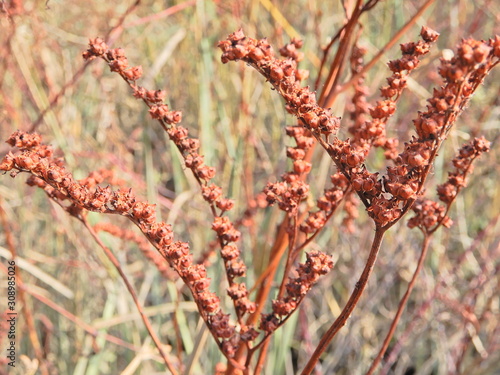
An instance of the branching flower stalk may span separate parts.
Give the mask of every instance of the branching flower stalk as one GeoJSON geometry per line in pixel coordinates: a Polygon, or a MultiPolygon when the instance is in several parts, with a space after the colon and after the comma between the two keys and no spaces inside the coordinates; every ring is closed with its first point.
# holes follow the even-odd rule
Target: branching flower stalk
{"type": "Polygon", "coordinates": [[[452,160],[456,170],[449,174],[448,180],[437,188],[439,199],[447,205],[444,207],[430,200],[420,200],[416,202],[412,208],[416,215],[409,220],[408,225],[411,228],[416,228],[420,229],[424,236],[418,261],[415,270],[405,293],[401,299],[397,311],[379,352],[366,374],[372,375],[385,354],[414,287],[418,276],[424,264],[432,237],[438,228],[442,226],[448,228],[452,225],[452,221],[447,215],[459,192],[466,187],[466,180],[468,175],[472,173],[473,167],[473,163],[481,154],[490,150],[490,143],[483,138],[476,138],[471,142],[463,146],[459,151],[457,157],[452,160]]]}
{"type": "Polygon", "coordinates": [[[142,66],[130,66],[122,48],[110,49],[101,39],[97,38],[90,41],[89,48],[82,56],[87,60],[101,58],[107,63],[112,71],[118,73],[132,89],[135,97],[142,100],[149,108],[149,112],[153,119],[157,120],[181,153],[186,167],[190,169],[201,188],[204,200],[208,202],[214,218],[212,228],[217,234],[229,284],[229,294],[233,300],[239,323],[244,328],[244,322],[242,318],[245,314],[254,312],[256,307],[248,298],[247,289],[245,283],[236,283],[235,278],[246,276],[246,267],[239,256],[240,252],[236,244],[241,234],[224,214],[234,207],[234,201],[222,196],[222,187],[208,182],[215,177],[216,169],[205,165],[203,156],[196,151],[201,147],[198,139],[189,137],[187,129],[179,125],[182,119],[182,112],[171,110],[164,102],[166,95],[165,91],[159,90],[149,90],[137,85],[137,81],[142,75],[142,66]]]}
{"type": "Polygon", "coordinates": [[[92,211],[107,214],[116,214],[124,216],[133,222],[183,280],[192,293],[201,315],[224,353],[228,353],[235,344],[227,339],[236,337],[239,342],[239,336],[235,336],[235,328],[230,324],[228,315],[223,314],[219,307],[221,302],[216,295],[208,290],[211,281],[207,278],[206,269],[201,265],[193,264],[193,257],[189,250],[189,246],[186,242],[173,241],[172,226],[155,220],[155,206],[146,202],[136,200],[131,191],[126,189],[113,190],[109,187],[103,188],[99,186],[91,189],[93,178],[76,181],[66,169],[60,159],[55,159],[51,148],[42,144],[40,135],[17,131],[6,141],[12,146],[16,146],[20,151],[15,154],[9,152],[0,164],[0,170],[11,171],[11,176],[15,177],[20,172],[26,172],[31,174],[28,184],[42,188],[51,199],[61,204],[69,201],[69,205],[63,207],[72,215],[84,221],[85,211],[92,211]]]}
{"type": "MultiPolygon", "coordinates": [[[[405,144],[405,149],[395,160],[396,167],[387,167],[387,175],[379,179],[378,174],[369,172],[363,163],[370,148],[358,147],[349,140],[342,141],[335,135],[340,126],[340,119],[332,115],[328,109],[321,108],[316,102],[315,95],[309,88],[300,86],[300,72],[296,68],[296,62],[290,59],[282,60],[276,58],[270,45],[265,39],[257,40],[246,36],[241,29],[218,44],[223,53],[221,58],[223,63],[241,60],[254,68],[268,80],[285,101],[287,110],[298,118],[303,127],[311,132],[319,143],[328,153],[340,172],[349,180],[375,223],[376,228],[371,250],[364,270],[345,308],[321,340],[315,352],[302,373],[307,374],[311,372],[319,358],[338,331],[345,323],[359,300],[373,268],[385,231],[401,219],[410,209],[417,198],[422,194],[425,182],[441,144],[447,137],[453,125],[474,92],[492,68],[498,64],[500,55],[500,37],[484,42],[464,40],[457,49],[457,55],[449,61],[442,59],[439,72],[444,82],[442,87],[435,90],[427,109],[414,120],[417,136],[405,144]]],[[[416,43],[401,46],[407,57],[388,64],[392,72],[415,69],[420,53],[428,51],[428,45],[423,48],[416,43]]],[[[438,36],[436,32],[424,27],[421,33],[424,43],[434,42],[438,36]]],[[[389,106],[381,106],[380,118],[387,118],[394,109],[389,106]]],[[[399,85],[386,94],[397,94],[399,85]]],[[[388,82],[397,85],[401,82],[400,78],[388,82]]]]}
{"type": "MultiPolygon", "coordinates": [[[[386,124],[395,112],[409,75],[438,38],[438,33],[426,27],[421,30],[421,41],[401,44],[402,57],[388,63],[391,74],[381,92],[382,99],[371,107],[366,103],[362,76],[367,69],[361,58],[362,50],[353,48],[359,17],[379,1],[366,1],[354,1],[350,17],[338,35],[339,50],[331,65],[324,89],[317,100],[315,91],[300,85],[309,73],[297,67],[303,57],[301,40],[295,39],[280,49],[281,58],[275,57],[271,44],[265,39],[257,40],[246,36],[241,29],[219,43],[223,63],[241,60],[259,72],[285,101],[286,110],[298,120],[297,126],[288,126],[285,131],[296,143],[285,151],[293,166],[277,180],[270,180],[254,203],[245,213],[242,222],[254,214],[253,209],[275,204],[285,215],[270,253],[268,269],[257,278],[255,301],[250,299],[250,290],[241,279],[246,276],[246,267],[237,244],[242,234],[226,214],[234,207],[234,202],[223,194],[222,187],[212,182],[216,176],[216,169],[205,164],[199,140],[190,136],[187,128],[181,126],[182,114],[165,104],[166,93],[161,90],[149,90],[137,84],[142,75],[142,66],[130,66],[122,48],[111,49],[101,38],[92,39],[83,55],[86,60],[101,59],[128,84],[134,95],[148,106],[151,117],[158,121],[180,153],[186,167],[195,178],[213,217],[211,229],[215,232],[228,285],[227,292],[233,303],[236,324],[222,308],[220,297],[209,289],[210,283],[205,266],[196,262],[187,242],[175,241],[172,226],[156,220],[156,206],[135,198],[131,190],[104,171],[92,173],[86,178],[77,181],[49,146],[44,145],[40,135],[17,130],[6,142],[17,150],[6,155],[0,163],[0,170],[14,177],[22,172],[29,174],[28,184],[39,188],[71,215],[81,221],[118,270],[137,306],[146,326],[169,370],[174,374],[182,372],[182,363],[176,363],[165,353],[117,259],[98,237],[97,232],[104,231],[138,245],[145,256],[152,261],[165,277],[172,277],[171,268],[189,290],[203,320],[228,363],[228,367],[216,371],[234,374],[259,374],[264,366],[271,336],[297,311],[307,294],[320,278],[333,268],[332,256],[318,250],[307,251],[304,263],[298,263],[299,255],[322,232],[344,199],[349,222],[356,217],[355,195],[362,202],[375,227],[374,235],[363,271],[344,308],[320,340],[301,374],[310,374],[323,353],[357,306],[373,270],[385,233],[412,209],[416,214],[409,226],[418,227],[425,235],[419,263],[384,343],[369,372],[373,372],[384,354],[425,259],[430,239],[438,227],[452,225],[447,215],[451,205],[462,188],[473,161],[490,147],[485,138],[478,138],[461,149],[458,157],[453,160],[456,170],[437,191],[445,207],[423,200],[426,181],[440,148],[474,92],[500,60],[500,36],[486,42],[467,39],[462,41],[452,59],[440,61],[439,73],[443,80],[441,87],[435,89],[425,111],[419,112],[414,122],[416,134],[399,149],[399,140],[386,135],[386,124]],[[343,86],[339,83],[351,49],[351,82],[355,87],[352,138],[343,140],[337,135],[342,123],[324,104],[332,101],[343,86]],[[315,209],[304,209],[304,202],[311,194],[307,179],[313,167],[310,157],[317,141],[338,170],[330,178],[332,184],[317,201],[315,209]],[[140,229],[139,235],[114,225],[101,223],[91,228],[86,216],[88,211],[125,216],[140,229]],[[382,147],[389,164],[384,175],[369,170],[365,163],[374,147],[382,147]],[[271,301],[272,282],[280,264],[283,264],[283,277],[278,281],[276,294],[271,301]],[[270,311],[264,311],[269,301],[270,311]]],[[[321,65],[326,63],[327,50],[321,65]]]]}

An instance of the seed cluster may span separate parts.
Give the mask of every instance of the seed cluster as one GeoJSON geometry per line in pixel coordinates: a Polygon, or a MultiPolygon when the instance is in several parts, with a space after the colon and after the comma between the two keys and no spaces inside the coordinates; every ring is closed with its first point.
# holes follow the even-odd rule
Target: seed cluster
{"type": "MultiPolygon", "coordinates": [[[[124,50],[120,48],[111,49],[99,38],[90,40],[88,51],[83,52],[83,57],[88,60],[98,57],[106,61],[110,67],[111,71],[117,72],[129,85],[132,89],[135,97],[144,101],[148,106],[150,115],[161,124],[182,155],[186,168],[190,169],[200,184],[203,199],[209,203],[214,216],[212,228],[217,234],[229,284],[229,290],[234,287],[246,288],[244,284],[236,284],[234,280],[236,276],[246,276],[246,268],[239,256],[240,252],[235,243],[240,237],[240,233],[229,219],[221,215],[234,208],[234,201],[223,196],[222,187],[210,182],[216,175],[216,168],[205,165],[203,156],[198,153],[200,146],[199,140],[189,136],[188,129],[178,124],[183,120],[181,111],[170,110],[168,105],[164,103],[167,94],[162,90],[148,90],[136,84],[137,79],[141,78],[142,70],[141,66],[133,67],[129,66],[124,50]],[[232,252],[224,251],[228,248],[232,248],[232,252]],[[216,214],[216,209],[221,210],[216,214]]],[[[238,318],[255,310],[255,305],[251,303],[247,296],[240,293],[238,298],[230,294],[236,306],[238,318]]]]}
{"type": "Polygon", "coordinates": [[[449,173],[448,179],[444,184],[437,186],[437,191],[440,200],[447,204],[454,200],[461,189],[466,186],[466,179],[467,175],[473,172],[473,163],[475,159],[485,152],[490,152],[490,142],[483,137],[477,138],[461,147],[456,157],[452,161],[455,170],[449,173]]]}
{"type": "MultiPolygon", "coordinates": [[[[222,188],[213,182],[217,169],[205,164],[198,139],[190,136],[187,128],[181,126],[182,112],[173,110],[165,103],[166,93],[161,90],[149,90],[136,84],[143,74],[142,66],[130,66],[123,48],[110,49],[101,38],[92,39],[83,55],[86,60],[101,59],[130,86],[135,98],[142,100],[148,107],[151,117],[159,122],[179,151],[186,167],[194,176],[213,216],[211,227],[216,236],[228,281],[227,293],[234,304],[238,325],[231,323],[231,316],[222,310],[220,298],[208,289],[211,283],[205,266],[196,262],[187,242],[175,241],[171,225],[156,221],[156,206],[138,198],[111,172],[105,169],[90,173],[88,177],[77,181],[49,146],[43,144],[40,135],[16,131],[6,142],[19,150],[9,152],[0,163],[0,171],[9,172],[13,178],[22,172],[29,173],[28,184],[43,189],[48,196],[75,217],[83,219],[88,211],[121,215],[132,221],[144,236],[111,224],[98,224],[93,228],[136,243],[142,251],[164,275],[170,278],[173,269],[190,291],[201,315],[221,350],[236,368],[243,363],[241,353],[248,352],[247,362],[264,341],[252,346],[262,332],[265,340],[293,314],[315,283],[333,268],[332,256],[316,250],[306,253],[306,261],[293,270],[297,255],[323,228],[344,199],[347,216],[343,222],[350,232],[354,230],[354,220],[357,214],[355,191],[377,226],[377,236],[396,222],[412,207],[415,215],[407,224],[429,234],[441,226],[449,227],[452,223],[447,214],[458,193],[465,186],[474,160],[483,153],[489,151],[490,143],[483,138],[477,138],[462,147],[453,162],[455,169],[444,183],[437,188],[437,194],[444,205],[422,199],[424,184],[439,149],[454,123],[483,79],[500,60],[500,36],[486,42],[468,39],[461,42],[454,57],[448,60],[441,58],[439,73],[443,79],[442,86],[434,90],[426,109],[413,121],[417,135],[404,144],[404,150],[398,154],[398,139],[387,137],[386,126],[407,83],[409,74],[418,66],[422,56],[428,53],[439,34],[424,26],[420,33],[422,41],[401,44],[402,58],[388,62],[392,74],[381,89],[382,98],[371,107],[366,100],[368,92],[362,76],[356,81],[351,112],[351,139],[341,140],[336,135],[340,126],[340,119],[317,103],[316,94],[300,83],[308,77],[308,72],[297,68],[304,55],[301,51],[302,41],[295,38],[279,50],[282,59],[275,57],[272,47],[266,39],[258,40],[245,36],[241,28],[217,45],[222,51],[221,62],[243,61],[261,73],[284,99],[287,111],[298,119],[298,125],[286,127],[286,134],[294,139],[295,146],[287,148],[286,153],[293,167],[276,182],[269,182],[263,191],[251,202],[241,221],[235,224],[226,215],[234,206],[234,202],[223,194],[222,188]],[[281,287],[269,314],[261,314],[258,306],[250,298],[246,284],[238,279],[246,276],[247,269],[237,244],[241,236],[238,225],[251,223],[255,210],[274,203],[289,216],[290,251],[281,287]],[[330,156],[339,171],[331,176],[332,185],[317,201],[315,210],[299,216],[302,202],[308,197],[309,189],[306,179],[313,166],[308,160],[315,142],[319,143],[330,156]],[[383,176],[369,171],[364,163],[372,147],[381,147],[392,163],[383,176]],[[298,235],[305,241],[296,247],[298,235]],[[261,320],[258,324],[252,320],[260,314],[261,320]],[[151,251],[149,244],[153,245],[159,252],[151,251]]],[[[364,50],[354,47],[351,56],[351,71],[354,75],[362,69],[364,50]]]]}
{"type": "Polygon", "coordinates": [[[324,191],[324,195],[317,200],[317,206],[318,210],[314,212],[310,212],[308,216],[302,224],[301,224],[299,229],[306,234],[317,233],[323,228],[328,220],[333,214],[341,202],[344,197],[349,185],[347,178],[340,173],[335,173],[330,178],[332,183],[332,187],[324,191]]]}
{"type": "MultiPolygon", "coordinates": [[[[16,154],[9,152],[0,163],[0,171],[11,171],[11,176],[15,177],[20,172],[26,172],[31,174],[28,183],[41,188],[53,199],[61,203],[68,201],[67,211],[75,216],[82,215],[86,211],[92,211],[125,216],[135,223],[146,237],[159,251],[162,256],[184,281],[191,291],[201,315],[227,355],[233,353],[239,338],[234,329],[229,323],[212,326],[211,321],[220,322],[224,314],[220,310],[220,301],[216,294],[209,291],[210,279],[207,278],[207,272],[204,266],[195,264],[187,242],[174,242],[172,228],[169,224],[156,221],[156,212],[155,205],[137,200],[130,190],[124,189],[114,190],[109,187],[102,187],[97,185],[103,178],[95,173],[83,180],[77,181],[66,169],[61,159],[54,159],[52,149],[40,143],[42,138],[37,134],[29,134],[18,130],[6,142],[20,149],[16,154]],[[229,330],[235,334],[227,338],[229,330]],[[216,314],[217,318],[211,316],[216,314]]],[[[236,270],[237,266],[233,264],[235,274],[242,273],[236,270]]],[[[117,232],[112,228],[108,227],[108,231],[117,232]]],[[[155,256],[155,263],[159,261],[155,256]]]]}
{"type": "Polygon", "coordinates": [[[339,118],[332,116],[329,110],[323,109],[317,105],[315,93],[311,92],[308,87],[300,87],[300,81],[306,78],[304,72],[297,69],[297,62],[292,58],[281,60],[274,57],[273,49],[266,39],[258,40],[245,36],[241,29],[230,35],[226,40],[219,42],[218,46],[223,52],[220,60],[224,63],[231,61],[242,60],[254,67],[263,74],[285,99],[288,111],[302,120],[307,128],[325,135],[333,134],[338,130],[339,118]]]}
{"type": "MultiPolygon", "coordinates": [[[[301,126],[290,126],[286,128],[286,134],[295,139],[296,147],[288,147],[286,153],[293,163],[292,170],[282,175],[280,182],[273,183],[269,182],[264,190],[267,201],[270,205],[277,203],[280,209],[292,215],[296,215],[301,201],[305,199],[309,191],[309,185],[305,182],[307,174],[311,171],[312,166],[311,163],[305,160],[307,152],[315,143],[314,138],[310,131],[301,126]]],[[[293,87],[299,84],[300,80],[307,78],[307,71],[297,69],[297,63],[303,59],[303,53],[299,51],[303,44],[301,40],[293,38],[291,42],[282,47],[279,51],[281,55],[287,59],[273,67],[269,66],[269,72],[275,77],[276,82],[281,81],[284,88],[286,85],[291,94],[293,91],[293,87]]],[[[261,56],[260,61],[279,61],[272,59],[272,49],[267,41],[263,40],[258,42],[254,45],[250,43],[243,48],[252,51],[252,55],[261,56]],[[260,50],[267,52],[261,55],[260,50]]],[[[315,101],[314,94],[311,93],[310,99],[315,101]]],[[[240,34],[234,37],[238,38],[243,35],[240,29],[240,34]]],[[[309,101],[309,98],[305,98],[304,101],[309,101]]],[[[237,50],[241,50],[239,46],[237,50]]]]}
{"type": "Polygon", "coordinates": [[[284,321],[284,319],[293,313],[308,292],[321,276],[327,274],[333,267],[333,261],[331,256],[318,251],[306,252],[306,262],[299,265],[296,271],[297,277],[290,279],[286,286],[286,294],[283,298],[272,301],[272,314],[262,314],[260,328],[268,334],[276,330],[284,321]]]}
{"type": "MultiPolygon", "coordinates": [[[[418,135],[405,144],[405,150],[395,157],[396,142],[385,138],[385,122],[394,113],[396,100],[405,86],[408,73],[417,67],[419,57],[428,52],[430,46],[439,35],[430,29],[424,27],[421,32],[422,42],[402,44],[403,58],[389,62],[389,67],[393,74],[388,80],[388,85],[381,90],[385,100],[379,101],[375,107],[370,109],[372,120],[354,132],[358,135],[355,140],[340,141],[335,134],[340,125],[339,119],[316,103],[315,95],[306,87],[301,87],[295,70],[295,61],[291,59],[281,60],[275,58],[271,47],[265,39],[257,40],[245,36],[241,29],[219,43],[222,53],[222,62],[242,60],[260,72],[286,101],[288,111],[297,117],[329,154],[338,168],[348,179],[366,207],[368,212],[378,226],[385,227],[397,221],[411,206],[421,193],[432,163],[442,142],[472,95],[489,71],[498,63],[500,55],[500,36],[483,43],[471,39],[462,41],[457,50],[457,56],[450,60],[441,60],[440,74],[445,82],[441,88],[435,90],[432,98],[428,100],[427,112],[421,112],[414,123],[418,135]],[[372,143],[386,148],[386,155],[394,160],[396,166],[388,168],[386,176],[379,177],[377,173],[370,173],[363,164],[372,143]],[[362,143],[356,139],[365,139],[362,143]]],[[[271,192],[278,196],[283,190],[279,188],[271,192]]]]}
{"type": "MultiPolygon", "coordinates": [[[[388,85],[379,89],[384,100],[377,101],[376,105],[370,108],[366,101],[367,87],[362,85],[363,79],[359,80],[355,86],[356,92],[353,99],[355,109],[353,113],[355,120],[354,125],[349,129],[354,137],[350,143],[360,148],[367,143],[376,147],[381,147],[385,149],[385,156],[389,159],[395,159],[398,154],[397,150],[398,142],[397,138],[386,138],[386,125],[388,120],[395,112],[397,102],[406,86],[410,73],[418,67],[421,57],[429,52],[432,44],[437,40],[439,34],[424,25],[420,33],[423,40],[401,44],[402,57],[397,60],[390,61],[388,65],[393,74],[387,80],[388,85]],[[365,115],[368,111],[373,120],[367,120],[365,115]]],[[[365,51],[355,47],[351,61],[351,70],[355,72],[360,69],[362,62],[362,57],[365,51]]]]}
{"type": "Polygon", "coordinates": [[[485,152],[490,152],[490,143],[483,137],[475,139],[461,147],[456,157],[452,160],[455,170],[449,173],[447,181],[437,187],[437,192],[439,199],[446,205],[443,206],[431,200],[418,200],[412,208],[416,215],[409,220],[408,225],[411,228],[418,227],[425,233],[432,233],[441,225],[449,228],[452,224],[452,220],[446,215],[452,203],[453,203],[461,189],[467,186],[467,176],[473,172],[473,161],[485,152]]]}

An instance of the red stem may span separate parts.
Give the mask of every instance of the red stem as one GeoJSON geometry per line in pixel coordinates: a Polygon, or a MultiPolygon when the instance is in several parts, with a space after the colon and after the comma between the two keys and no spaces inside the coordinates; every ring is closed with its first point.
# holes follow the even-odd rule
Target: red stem
{"type": "Polygon", "coordinates": [[[377,226],[371,248],[369,256],[364,269],[346,305],[341,313],[321,339],[311,358],[309,360],[301,374],[306,375],[311,374],[322,353],[326,350],[330,342],[342,327],[346,324],[347,320],[351,315],[357,304],[367,284],[377,258],[378,253],[380,249],[383,238],[387,228],[377,226]]]}
{"type": "Polygon", "coordinates": [[[428,252],[431,236],[428,234],[424,234],[424,240],[422,246],[421,253],[415,270],[412,278],[403,297],[400,302],[399,306],[390,328],[388,332],[381,348],[377,356],[374,360],[371,366],[366,375],[372,375],[376,369],[382,358],[385,354],[401,317],[408,301],[409,297],[412,292],[416,282],[418,276],[423,266],[426,256],[428,252]]]}
{"type": "Polygon", "coordinates": [[[98,244],[103,250],[108,258],[113,264],[117,270],[125,284],[127,289],[134,301],[143,322],[150,336],[155,344],[167,367],[173,375],[178,375],[178,373],[173,366],[167,355],[163,350],[162,345],[143,309],[139,301],[136,293],[120,265],[118,260],[110,250],[110,249],[105,246],[85,217],[79,216],[78,218],[84,225],[98,244]]]}

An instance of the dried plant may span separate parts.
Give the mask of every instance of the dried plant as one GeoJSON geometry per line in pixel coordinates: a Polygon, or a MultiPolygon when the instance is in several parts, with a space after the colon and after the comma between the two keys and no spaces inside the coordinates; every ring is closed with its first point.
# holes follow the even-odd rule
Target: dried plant
{"type": "MultiPolygon", "coordinates": [[[[258,374],[263,371],[273,334],[296,314],[316,283],[334,267],[332,251],[312,246],[320,233],[331,226],[334,215],[342,208],[345,213],[343,225],[348,233],[356,233],[359,201],[363,205],[375,228],[363,270],[348,300],[338,316],[328,318],[329,326],[314,343],[315,348],[305,363],[297,363],[302,374],[312,374],[333,339],[345,325],[358,304],[374,270],[385,234],[411,211],[416,214],[407,221],[410,228],[418,228],[423,234],[419,261],[383,343],[366,374],[374,374],[385,355],[426,258],[432,237],[439,227],[451,227],[450,208],[464,187],[476,158],[490,150],[490,143],[483,137],[477,137],[460,148],[452,163],[455,168],[446,181],[436,189],[441,205],[427,198],[428,180],[441,147],[477,89],[500,60],[500,36],[484,41],[463,39],[451,59],[441,58],[438,70],[441,81],[427,101],[427,109],[415,112],[414,135],[406,139],[388,136],[389,119],[397,113],[400,100],[412,74],[431,50],[439,34],[426,26],[421,29],[419,41],[401,44],[402,57],[387,63],[391,74],[380,91],[381,99],[370,105],[365,77],[364,49],[359,46],[357,27],[361,15],[371,10],[379,1],[367,1],[354,7],[342,29],[332,41],[338,41],[338,49],[326,78],[322,78],[331,45],[327,47],[315,87],[303,86],[310,73],[298,67],[304,57],[302,40],[295,38],[279,49],[280,59],[268,39],[249,38],[241,28],[218,43],[222,63],[241,61],[261,74],[283,100],[287,111],[296,118],[296,124],[284,130],[296,143],[285,150],[292,167],[278,178],[270,178],[259,194],[251,198],[240,219],[231,219],[230,214],[236,203],[225,194],[217,169],[206,164],[200,149],[200,142],[182,122],[182,113],[166,104],[167,92],[139,86],[143,67],[130,65],[123,48],[110,48],[102,38],[91,39],[83,57],[86,61],[101,59],[128,84],[134,97],[142,101],[178,150],[184,165],[196,182],[211,218],[216,240],[206,248],[218,249],[217,261],[211,265],[209,251],[198,260],[188,241],[174,239],[174,226],[158,219],[156,205],[136,197],[130,185],[105,168],[79,180],[36,132],[15,131],[6,141],[12,149],[2,159],[0,169],[14,178],[21,173],[29,174],[27,184],[43,190],[49,199],[82,223],[121,276],[166,367],[173,375],[188,371],[181,352],[168,351],[151,324],[128,276],[112,250],[98,236],[97,232],[105,232],[124,241],[136,244],[166,280],[179,280],[189,292],[205,325],[226,361],[210,371],[220,374],[258,374]],[[265,270],[251,270],[255,277],[253,288],[247,277],[249,265],[243,258],[241,248],[242,227],[255,225],[255,213],[275,204],[283,213],[265,270]],[[337,170],[330,176],[331,185],[316,200],[315,208],[309,203],[313,197],[309,175],[314,168],[313,153],[318,144],[337,170]],[[219,264],[224,268],[232,311],[223,302],[223,296],[212,290],[207,268],[219,264]],[[342,121],[330,108],[340,92],[353,87],[354,93],[348,107],[350,120],[342,121]],[[139,229],[139,233],[109,222],[91,223],[88,212],[125,217],[139,229]],[[386,161],[384,173],[369,166],[377,148],[381,149],[386,161]],[[349,79],[340,84],[346,67],[350,67],[349,79]],[[351,138],[341,138],[346,129],[351,138]]],[[[39,348],[36,354],[42,373],[49,373],[49,363],[39,348]]],[[[469,343],[465,340],[457,351],[463,354],[469,343]]],[[[460,369],[462,356],[457,355],[455,369],[460,369]]],[[[37,343],[36,331],[32,329],[32,342],[37,343]]],[[[388,372],[390,364],[388,360],[383,371],[388,372]]]]}

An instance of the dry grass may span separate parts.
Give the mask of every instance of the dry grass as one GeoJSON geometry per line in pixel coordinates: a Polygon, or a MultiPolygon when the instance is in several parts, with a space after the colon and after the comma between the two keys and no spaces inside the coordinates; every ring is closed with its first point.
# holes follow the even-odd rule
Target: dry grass
{"type": "MultiPolygon", "coordinates": [[[[267,37],[274,46],[285,44],[295,34],[304,39],[304,68],[310,69],[312,85],[321,58],[320,49],[343,22],[341,2],[284,1],[271,5],[265,0],[238,5],[231,1],[187,1],[184,8],[164,18],[165,2],[143,1],[126,17],[122,28],[113,31],[111,46],[124,48],[131,63],[144,66],[143,86],[165,89],[170,106],[183,111],[183,123],[200,141],[206,163],[219,169],[216,181],[237,204],[229,216],[234,220],[246,210],[246,202],[289,168],[284,149],[291,142],[282,129],[295,121],[285,110],[281,99],[257,73],[241,65],[222,66],[217,42],[242,25],[249,36],[267,37]]],[[[499,372],[499,281],[500,225],[498,221],[500,156],[498,152],[499,120],[499,71],[493,72],[476,94],[439,155],[431,179],[432,186],[445,180],[454,151],[471,137],[483,135],[492,142],[492,150],[478,162],[468,187],[463,191],[449,215],[456,223],[451,229],[439,230],[432,240],[429,257],[390,347],[403,337],[401,350],[390,374],[493,374],[499,372]],[[460,370],[452,367],[461,359],[460,370]]],[[[118,274],[81,224],[47,199],[42,190],[26,186],[24,178],[0,178],[0,207],[5,213],[0,232],[0,263],[4,266],[9,255],[8,235],[12,233],[20,271],[26,290],[27,309],[31,309],[51,374],[152,374],[166,371],[118,274]],[[85,330],[90,327],[99,332],[95,338],[85,330]]],[[[137,195],[157,205],[158,218],[172,224],[178,239],[188,241],[196,258],[206,254],[214,265],[209,268],[213,291],[226,296],[223,267],[217,264],[216,253],[206,253],[214,239],[210,216],[195,179],[186,171],[179,153],[122,81],[101,62],[89,64],[45,115],[36,130],[65,157],[66,164],[78,179],[99,168],[112,169],[137,195]]],[[[15,129],[29,129],[85,63],[80,53],[87,48],[88,38],[107,35],[132,2],[23,2],[25,12],[9,20],[2,13],[0,76],[0,139],[5,140],[15,129]]],[[[324,332],[341,311],[364,265],[374,226],[362,209],[353,235],[341,230],[342,215],[337,215],[309,247],[334,255],[335,268],[312,290],[297,313],[273,337],[265,368],[265,374],[294,374],[301,370],[324,332]]],[[[407,228],[405,219],[387,234],[368,288],[352,316],[329,347],[318,374],[365,374],[381,345],[417,261],[422,235],[407,228]]],[[[175,354],[182,348],[182,361],[193,374],[213,373],[216,363],[224,359],[201,321],[191,296],[178,280],[164,278],[133,244],[102,233],[102,241],[113,250],[135,288],[156,332],[175,354]]],[[[500,32],[500,4],[487,0],[475,2],[455,1],[432,5],[400,41],[416,40],[422,24],[441,32],[440,40],[413,76],[388,130],[405,140],[418,110],[422,110],[436,80],[434,73],[440,56],[466,36],[484,40],[500,32]]],[[[372,57],[415,12],[420,1],[384,1],[362,18],[364,27],[360,40],[372,57]]],[[[250,287],[263,269],[283,213],[272,207],[257,212],[252,230],[243,229],[239,248],[249,269],[247,283],[250,287]]],[[[23,317],[17,324],[19,365],[11,374],[36,374],[35,352],[23,317]]],[[[312,196],[322,193],[334,169],[329,157],[317,149],[312,161],[316,167],[310,177],[312,196]]],[[[391,48],[366,76],[374,102],[389,72],[384,62],[399,57],[398,46],[391,48]]],[[[137,230],[123,218],[89,214],[91,224],[109,220],[125,228],[137,230]]],[[[332,108],[334,115],[348,117],[344,104],[351,99],[349,90],[339,97],[332,108]]],[[[371,167],[383,169],[383,155],[376,156],[371,167]]],[[[5,272],[0,272],[1,289],[6,285],[5,272]]],[[[1,157],[9,148],[0,144],[1,157]]]]}

